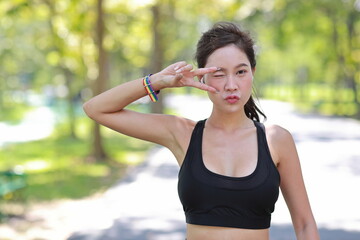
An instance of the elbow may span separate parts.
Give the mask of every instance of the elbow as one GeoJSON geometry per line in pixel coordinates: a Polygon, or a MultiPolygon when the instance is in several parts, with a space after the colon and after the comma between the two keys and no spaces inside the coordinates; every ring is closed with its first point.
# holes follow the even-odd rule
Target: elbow
{"type": "Polygon", "coordinates": [[[84,112],[89,118],[94,119],[95,114],[96,115],[92,107],[91,106],[92,104],[88,101],[84,103],[82,107],[83,107],[83,110],[84,112]]]}

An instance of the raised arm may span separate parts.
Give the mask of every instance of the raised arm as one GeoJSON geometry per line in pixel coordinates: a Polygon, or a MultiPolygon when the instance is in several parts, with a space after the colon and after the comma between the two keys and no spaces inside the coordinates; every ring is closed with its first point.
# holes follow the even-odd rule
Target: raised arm
{"type": "MultiPolygon", "coordinates": [[[[138,99],[148,94],[143,85],[143,79],[140,78],[117,86],[95,97],[84,103],[83,108],[86,114],[91,118],[100,124],[110,128],[121,133],[137,138],[156,143],[170,148],[175,140],[175,133],[180,123],[183,119],[172,116],[160,114],[148,114],[140,113],[124,109],[128,105],[138,99]]],[[[197,82],[194,78],[216,70],[216,68],[205,68],[193,70],[193,67],[185,62],[179,62],[169,66],[160,72],[155,74],[150,77],[151,85],[155,91],[167,88],[189,86],[198,88],[207,91],[214,91],[216,90],[204,84],[197,82]]]]}
{"type": "Polygon", "coordinates": [[[286,130],[278,126],[272,126],[267,129],[269,137],[271,140],[271,148],[273,148],[274,156],[278,165],[278,169],[281,177],[281,190],[290,212],[297,240],[320,240],[316,223],[313,215],[307,194],[303,178],[299,159],[294,141],[292,135],[286,130]]]}

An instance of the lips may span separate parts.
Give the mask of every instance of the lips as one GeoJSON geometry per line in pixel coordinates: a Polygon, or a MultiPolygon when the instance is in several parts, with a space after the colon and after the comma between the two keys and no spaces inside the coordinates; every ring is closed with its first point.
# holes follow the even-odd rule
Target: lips
{"type": "Polygon", "coordinates": [[[240,98],[239,96],[235,95],[230,95],[225,98],[225,99],[228,103],[232,104],[237,102],[240,98]]]}

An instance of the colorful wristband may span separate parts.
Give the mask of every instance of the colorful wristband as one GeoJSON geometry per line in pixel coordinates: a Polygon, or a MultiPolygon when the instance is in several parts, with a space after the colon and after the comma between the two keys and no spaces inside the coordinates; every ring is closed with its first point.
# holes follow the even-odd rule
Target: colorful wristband
{"type": "Polygon", "coordinates": [[[153,90],[150,80],[150,76],[153,74],[151,74],[147,75],[144,79],[143,77],[143,84],[147,93],[149,96],[152,102],[157,102],[158,100],[158,98],[157,93],[158,95],[160,91],[154,91],[154,88],[153,90]]]}

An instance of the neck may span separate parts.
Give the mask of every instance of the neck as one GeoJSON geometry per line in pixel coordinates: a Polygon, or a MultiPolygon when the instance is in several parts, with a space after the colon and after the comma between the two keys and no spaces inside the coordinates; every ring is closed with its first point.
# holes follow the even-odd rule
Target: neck
{"type": "Polygon", "coordinates": [[[222,129],[226,131],[232,131],[240,129],[244,129],[254,127],[253,121],[247,117],[243,111],[234,113],[225,113],[221,112],[221,113],[218,112],[213,110],[209,118],[208,117],[207,123],[211,126],[215,128],[222,129]]]}

